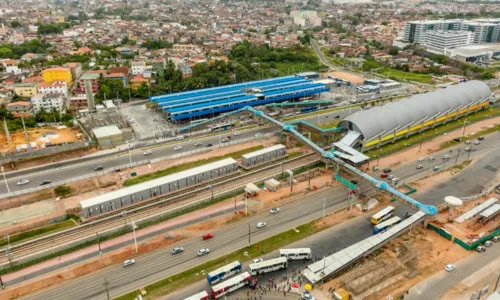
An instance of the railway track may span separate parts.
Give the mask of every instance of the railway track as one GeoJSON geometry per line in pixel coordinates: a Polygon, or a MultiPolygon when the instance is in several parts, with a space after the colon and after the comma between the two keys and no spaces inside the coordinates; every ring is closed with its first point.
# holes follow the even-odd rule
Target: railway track
{"type": "Polygon", "coordinates": [[[213,198],[244,187],[248,182],[258,182],[279,175],[283,170],[292,169],[307,165],[319,160],[319,155],[315,153],[310,153],[280,163],[242,174],[233,178],[221,181],[175,196],[170,195],[148,204],[126,210],[126,214],[119,213],[72,228],[12,246],[8,249],[5,247],[0,250],[0,268],[4,269],[17,262],[23,262],[42,257],[51,253],[72,247],[97,238],[97,234],[101,236],[130,227],[132,220],[136,223],[197,205],[213,198]]]}

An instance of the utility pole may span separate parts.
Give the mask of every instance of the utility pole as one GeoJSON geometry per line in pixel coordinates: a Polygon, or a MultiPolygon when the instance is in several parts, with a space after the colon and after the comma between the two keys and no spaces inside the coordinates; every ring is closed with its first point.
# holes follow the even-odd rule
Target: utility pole
{"type": "Polygon", "coordinates": [[[248,231],[249,229],[248,234],[248,240],[250,246],[251,243],[251,228],[249,223],[248,226],[248,231]]]}
{"type": "Polygon", "coordinates": [[[0,275],[0,285],[3,291],[5,289],[3,281],[0,275]]]}
{"type": "Polygon", "coordinates": [[[461,149],[456,150],[458,151],[455,162],[455,166],[457,164],[458,160],[458,158],[460,154],[461,149]]]}
{"type": "Polygon", "coordinates": [[[99,251],[99,255],[102,255],[102,251],[100,243],[100,239],[98,233],[99,232],[96,232],[96,236],[98,244],[99,251]]]}
{"type": "Polygon", "coordinates": [[[131,224],[133,231],[133,235],[135,247],[135,251],[137,255],[138,253],[138,249],[136,237],[136,233],[135,230],[137,227],[135,223],[136,222],[132,222],[131,224]]]}
{"type": "MultiPolygon", "coordinates": [[[[493,291],[496,291],[499,283],[500,281],[500,273],[499,275],[496,282],[495,287],[493,291]]],[[[0,278],[0,283],[1,281],[1,276],[0,278]]],[[[2,286],[3,288],[3,283],[2,286]]]]}
{"type": "Polygon", "coordinates": [[[234,204],[235,214],[237,209],[236,206],[236,196],[234,196],[234,204]]]}
{"type": "Polygon", "coordinates": [[[108,284],[109,286],[109,282],[107,281],[107,277],[105,277],[105,282],[104,284],[106,288],[107,299],[110,300],[109,289],[108,284]]]}
{"type": "Polygon", "coordinates": [[[308,175],[308,186],[310,189],[311,183],[310,185],[311,181],[311,171],[309,168],[308,175]]]}
{"type": "Polygon", "coordinates": [[[6,181],[6,177],[4,171],[4,167],[2,166],[0,167],[4,180],[8,193],[10,193],[10,191],[7,180],[6,181]]]}
{"type": "Polygon", "coordinates": [[[325,213],[326,201],[326,197],[324,197],[323,200],[324,200],[323,207],[323,219],[325,217],[325,213]]]}
{"type": "MultiPolygon", "coordinates": [[[[211,200],[213,201],[214,200],[213,185],[212,184],[208,185],[210,186],[211,194],[211,200]]],[[[236,203],[235,205],[235,210],[236,208],[236,203]]]]}

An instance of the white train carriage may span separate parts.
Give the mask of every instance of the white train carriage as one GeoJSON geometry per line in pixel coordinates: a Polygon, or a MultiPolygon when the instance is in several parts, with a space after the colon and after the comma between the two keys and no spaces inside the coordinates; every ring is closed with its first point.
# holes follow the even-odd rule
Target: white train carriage
{"type": "Polygon", "coordinates": [[[286,155],[286,146],[279,144],[271,147],[266,148],[252,152],[242,155],[242,161],[241,163],[244,168],[248,168],[253,166],[258,165],[278,159],[286,155]]]}
{"type": "Polygon", "coordinates": [[[111,212],[150,199],[160,196],[166,195],[172,192],[180,190],[230,175],[231,174],[238,172],[238,164],[233,158],[227,158],[218,161],[155,179],[100,195],[84,200],[80,201],[81,211],[82,218],[88,218],[111,212]]]}

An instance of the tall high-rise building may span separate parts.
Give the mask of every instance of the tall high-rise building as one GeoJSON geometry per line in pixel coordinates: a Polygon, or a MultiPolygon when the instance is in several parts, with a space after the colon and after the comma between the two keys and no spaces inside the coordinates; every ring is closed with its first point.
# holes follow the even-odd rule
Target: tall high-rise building
{"type": "Polygon", "coordinates": [[[85,93],[87,98],[88,108],[91,112],[95,111],[95,104],[94,95],[92,89],[92,82],[89,80],[85,80],[84,83],[85,89],[85,93]]]}

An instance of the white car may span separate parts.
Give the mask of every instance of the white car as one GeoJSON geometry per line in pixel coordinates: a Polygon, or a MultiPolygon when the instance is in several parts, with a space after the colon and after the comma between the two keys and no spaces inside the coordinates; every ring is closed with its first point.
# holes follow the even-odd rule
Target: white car
{"type": "Polygon", "coordinates": [[[262,258],[257,258],[253,260],[252,263],[258,263],[264,261],[262,258]]]}
{"type": "Polygon", "coordinates": [[[423,165],[419,165],[421,164],[417,165],[416,169],[422,169],[423,167],[423,165]]]}
{"type": "Polygon", "coordinates": [[[193,145],[197,147],[202,145],[202,142],[197,142],[193,145]]]}
{"type": "Polygon", "coordinates": [[[173,150],[177,151],[182,149],[182,146],[177,146],[173,148],[175,149],[173,150]]]}
{"type": "Polygon", "coordinates": [[[446,160],[450,158],[450,156],[446,154],[443,156],[444,161],[445,160],[446,160]]]}
{"type": "Polygon", "coordinates": [[[153,154],[152,153],[152,151],[148,150],[144,151],[143,154],[144,156],[149,155],[153,154]]]}
{"type": "Polygon", "coordinates": [[[453,271],[456,267],[454,264],[448,264],[445,266],[445,270],[449,272],[453,271]]]}
{"type": "Polygon", "coordinates": [[[473,142],[474,145],[478,145],[481,143],[477,140],[473,142]]]}
{"type": "Polygon", "coordinates": [[[467,147],[466,146],[465,151],[471,151],[471,147],[467,147]]]}
{"type": "Polygon", "coordinates": [[[273,207],[270,211],[271,214],[274,214],[279,212],[280,210],[280,208],[276,207],[274,209],[273,207]]]}
{"type": "Polygon", "coordinates": [[[393,175],[388,175],[387,179],[390,180],[394,180],[392,179],[397,178],[393,175]]]}
{"type": "Polygon", "coordinates": [[[222,142],[229,142],[229,139],[226,137],[222,139],[222,142]]]}
{"type": "Polygon", "coordinates": [[[202,256],[207,254],[211,251],[207,248],[203,248],[203,249],[198,250],[197,254],[198,256],[202,256]]]}
{"type": "Polygon", "coordinates": [[[470,144],[471,142],[472,141],[468,140],[464,143],[466,144],[470,144]]]}
{"type": "Polygon", "coordinates": [[[17,183],[18,186],[27,184],[31,181],[24,179],[20,179],[17,183]]]}
{"type": "Polygon", "coordinates": [[[234,133],[234,136],[238,136],[242,133],[238,131],[234,133]]]}
{"type": "Polygon", "coordinates": [[[416,160],[419,162],[421,162],[425,160],[425,158],[424,157],[420,157],[416,160]]]}
{"type": "Polygon", "coordinates": [[[133,259],[128,259],[127,261],[126,259],[123,263],[123,265],[124,267],[135,264],[135,260],[133,259]]]}
{"type": "Polygon", "coordinates": [[[264,222],[260,222],[258,223],[257,224],[257,228],[262,228],[266,226],[267,224],[264,222]]]}
{"type": "Polygon", "coordinates": [[[263,135],[261,133],[257,133],[256,132],[255,137],[260,137],[263,135]]]}
{"type": "Polygon", "coordinates": [[[182,136],[179,136],[175,139],[179,141],[180,140],[184,140],[184,136],[180,135],[182,136]]]}

